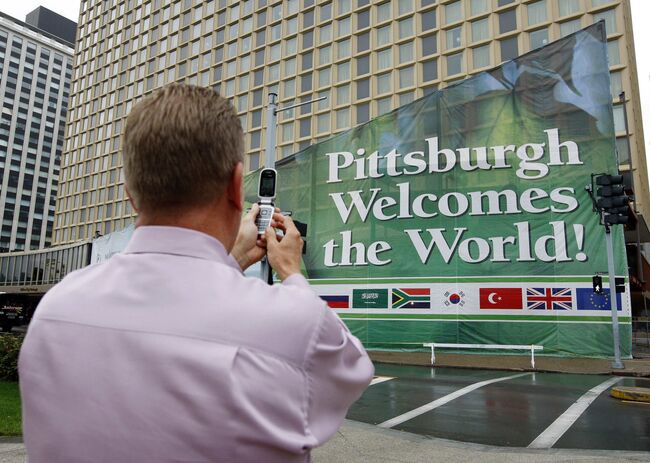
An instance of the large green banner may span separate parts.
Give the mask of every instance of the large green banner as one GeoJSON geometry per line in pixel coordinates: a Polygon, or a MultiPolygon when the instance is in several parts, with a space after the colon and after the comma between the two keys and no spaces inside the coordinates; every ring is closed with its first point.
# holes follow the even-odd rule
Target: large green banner
{"type": "MultiPolygon", "coordinates": [[[[572,356],[610,356],[613,350],[609,296],[593,294],[591,279],[595,272],[607,272],[604,232],[585,187],[591,183],[592,173],[616,173],[615,145],[604,24],[598,24],[432,94],[342,134],[312,146],[278,163],[280,207],[308,225],[305,265],[307,276],[320,294],[369,348],[416,349],[429,342],[512,344],[541,344],[545,354],[572,356]]],[[[619,296],[623,355],[630,356],[630,313],[628,292],[619,296]]],[[[615,226],[614,237],[617,275],[626,276],[625,250],[621,226],[615,226]]]]}

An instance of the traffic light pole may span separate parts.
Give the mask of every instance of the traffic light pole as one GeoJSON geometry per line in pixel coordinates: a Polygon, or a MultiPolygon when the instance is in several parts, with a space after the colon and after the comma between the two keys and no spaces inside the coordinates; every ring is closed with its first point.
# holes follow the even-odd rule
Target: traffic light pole
{"type": "Polygon", "coordinates": [[[612,324],[614,348],[614,360],[612,366],[615,369],[623,369],[624,366],[621,360],[620,345],[620,339],[618,317],[618,304],[616,291],[614,258],[613,251],[613,246],[611,228],[608,224],[605,224],[605,232],[607,253],[609,278],[610,298],[610,302],[612,317],[612,324]]]}

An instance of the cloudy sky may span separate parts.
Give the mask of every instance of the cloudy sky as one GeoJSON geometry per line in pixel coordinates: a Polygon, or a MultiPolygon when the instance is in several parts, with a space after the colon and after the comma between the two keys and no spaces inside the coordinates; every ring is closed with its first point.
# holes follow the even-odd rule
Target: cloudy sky
{"type": "MultiPolygon", "coordinates": [[[[650,45],[650,28],[642,22],[650,17],[650,0],[631,0],[634,33],[640,91],[643,116],[646,147],[646,153],[650,154],[650,54],[646,51],[650,45]]],[[[4,0],[0,7],[1,11],[20,20],[24,20],[27,13],[41,5],[71,19],[76,22],[78,18],[80,0],[4,0]]]]}

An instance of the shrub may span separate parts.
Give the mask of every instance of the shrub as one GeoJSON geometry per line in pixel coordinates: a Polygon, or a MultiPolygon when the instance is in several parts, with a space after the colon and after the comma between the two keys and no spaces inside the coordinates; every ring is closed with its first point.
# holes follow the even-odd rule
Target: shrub
{"type": "Polygon", "coordinates": [[[0,336],[0,379],[3,379],[15,381],[18,379],[18,359],[19,353],[24,337],[23,335],[7,334],[0,336]]]}

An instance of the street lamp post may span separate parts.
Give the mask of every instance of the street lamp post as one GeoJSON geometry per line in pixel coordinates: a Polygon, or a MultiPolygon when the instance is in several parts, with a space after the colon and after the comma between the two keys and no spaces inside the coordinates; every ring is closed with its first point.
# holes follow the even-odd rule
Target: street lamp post
{"type": "MultiPolygon", "coordinates": [[[[283,108],[279,108],[277,102],[278,95],[270,91],[267,113],[267,125],[265,155],[265,168],[275,168],[275,163],[276,141],[277,115],[279,112],[291,110],[297,107],[315,103],[323,100],[327,98],[326,96],[294,104],[283,108]]],[[[270,284],[273,284],[272,273],[267,257],[264,257],[261,262],[261,271],[260,278],[270,284]]]]}

